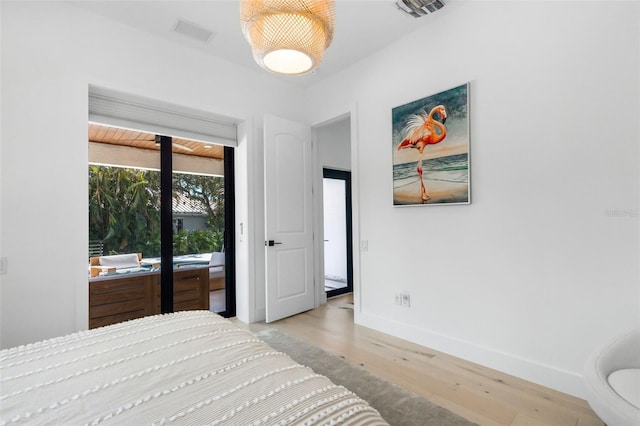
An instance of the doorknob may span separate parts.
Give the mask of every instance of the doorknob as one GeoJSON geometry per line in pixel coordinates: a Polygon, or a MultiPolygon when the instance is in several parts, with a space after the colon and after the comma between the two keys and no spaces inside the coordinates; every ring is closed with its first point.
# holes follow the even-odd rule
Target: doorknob
{"type": "Polygon", "coordinates": [[[267,240],[269,241],[265,241],[265,246],[269,246],[269,247],[273,246],[277,244],[282,244],[282,242],[276,242],[273,240],[267,240]]]}

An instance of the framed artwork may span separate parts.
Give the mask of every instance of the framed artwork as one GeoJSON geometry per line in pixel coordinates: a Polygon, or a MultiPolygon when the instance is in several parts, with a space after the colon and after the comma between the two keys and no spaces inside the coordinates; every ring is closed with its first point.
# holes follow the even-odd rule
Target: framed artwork
{"type": "Polygon", "coordinates": [[[393,181],[393,206],[464,204],[470,204],[469,119],[469,106],[468,101],[469,83],[396,107],[392,109],[393,181]]]}

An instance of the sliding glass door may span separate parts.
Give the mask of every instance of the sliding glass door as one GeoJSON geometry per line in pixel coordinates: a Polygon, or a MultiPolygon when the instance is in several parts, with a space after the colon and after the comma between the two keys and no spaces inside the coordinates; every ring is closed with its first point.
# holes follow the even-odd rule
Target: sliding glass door
{"type": "Polygon", "coordinates": [[[111,318],[94,322],[96,326],[112,319],[127,319],[153,313],[205,308],[230,316],[235,314],[235,301],[233,297],[232,254],[233,229],[227,209],[233,210],[233,168],[226,164],[233,161],[233,148],[185,139],[174,138],[91,123],[89,127],[89,190],[90,326],[94,306],[93,316],[111,318]],[[124,292],[137,295],[122,300],[102,288],[122,284],[124,292]]]}

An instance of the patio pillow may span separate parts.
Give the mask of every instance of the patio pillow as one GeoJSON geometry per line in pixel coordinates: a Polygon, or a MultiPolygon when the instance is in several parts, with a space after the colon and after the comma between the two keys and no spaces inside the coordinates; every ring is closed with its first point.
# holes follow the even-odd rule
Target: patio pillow
{"type": "Polygon", "coordinates": [[[221,252],[213,252],[210,259],[209,265],[212,266],[217,266],[224,265],[225,263],[225,253],[221,252]]]}
{"type": "Polygon", "coordinates": [[[131,253],[129,254],[115,255],[107,256],[103,256],[99,258],[100,266],[115,267],[116,269],[127,268],[139,267],[139,262],[137,253],[131,253]]]}

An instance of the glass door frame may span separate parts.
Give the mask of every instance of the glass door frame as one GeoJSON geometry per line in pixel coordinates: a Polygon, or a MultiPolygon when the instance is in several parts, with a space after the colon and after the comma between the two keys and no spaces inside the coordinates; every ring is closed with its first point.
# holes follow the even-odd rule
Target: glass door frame
{"type": "Polygon", "coordinates": [[[346,239],[346,249],[347,281],[347,286],[342,288],[326,291],[327,298],[332,297],[347,293],[353,292],[353,247],[352,224],[352,206],[351,183],[351,172],[342,170],[323,168],[323,178],[335,179],[345,181],[345,201],[346,239]]]}
{"type": "Polygon", "coordinates": [[[222,317],[229,318],[236,316],[236,296],[235,254],[235,156],[234,158],[235,151],[233,147],[224,146],[224,197],[225,209],[224,213],[225,225],[224,230],[225,268],[225,311],[219,313],[222,317]]]}
{"type": "MultiPolygon", "coordinates": [[[[236,316],[235,277],[235,188],[234,165],[234,147],[224,146],[224,192],[225,208],[224,215],[225,219],[224,230],[225,270],[225,310],[217,313],[227,318],[236,316]]],[[[161,202],[160,210],[161,230],[161,264],[168,265],[173,265],[173,148],[173,142],[172,137],[157,135],[155,140],[160,144],[161,158],[160,176],[161,202]]],[[[173,268],[161,268],[161,313],[172,313],[174,304],[173,299],[173,268]]]]}
{"type": "Polygon", "coordinates": [[[160,150],[161,154],[160,163],[160,212],[161,234],[160,238],[161,246],[161,265],[172,265],[169,267],[161,267],[160,296],[161,314],[170,313],[174,312],[173,289],[173,213],[172,209],[173,201],[173,165],[172,138],[167,136],[156,135],[156,142],[160,144],[160,150]]]}

